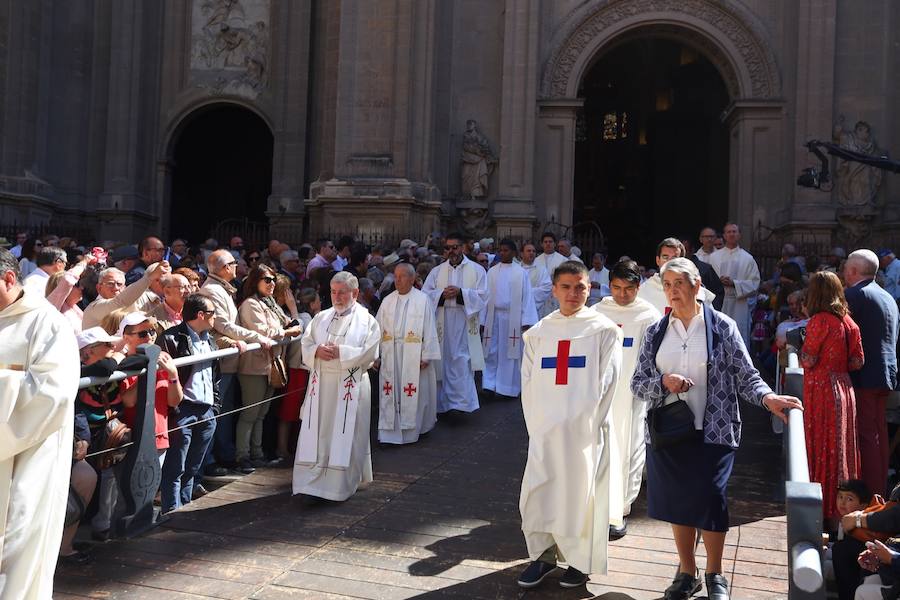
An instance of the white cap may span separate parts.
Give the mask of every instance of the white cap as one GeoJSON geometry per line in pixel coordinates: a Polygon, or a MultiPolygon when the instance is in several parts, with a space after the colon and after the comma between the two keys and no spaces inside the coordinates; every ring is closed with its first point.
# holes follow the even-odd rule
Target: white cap
{"type": "Polygon", "coordinates": [[[383,264],[385,267],[389,267],[399,262],[400,262],[400,256],[396,253],[392,253],[383,258],[383,264]]]}
{"type": "Polygon", "coordinates": [[[118,343],[121,338],[109,335],[102,327],[96,326],[83,331],[77,335],[78,346],[79,350],[96,343],[118,343]]]}
{"type": "Polygon", "coordinates": [[[124,331],[127,326],[137,325],[150,319],[145,313],[138,311],[127,314],[124,318],[123,318],[118,328],[117,335],[120,337],[124,335],[124,331]]]}

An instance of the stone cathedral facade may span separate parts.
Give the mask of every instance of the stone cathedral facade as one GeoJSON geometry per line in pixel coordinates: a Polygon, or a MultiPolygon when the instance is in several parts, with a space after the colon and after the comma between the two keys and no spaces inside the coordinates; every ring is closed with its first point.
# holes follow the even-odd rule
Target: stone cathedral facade
{"type": "Polygon", "coordinates": [[[323,232],[418,233],[460,227],[523,239],[548,226],[568,233],[589,225],[613,240],[629,216],[645,225],[631,234],[653,239],[671,226],[693,235],[700,226],[737,220],[747,240],[803,234],[827,244],[847,239],[890,238],[900,222],[900,181],[893,175],[831,163],[837,179],[819,191],[796,186],[798,172],[819,162],[801,145],[811,138],[860,145],[869,153],[900,148],[900,6],[893,0],[1,0],[0,5],[0,222],[90,226],[98,238],[130,240],[148,232],[199,237],[220,220],[254,214],[282,239],[313,237],[323,232]],[[858,121],[869,127],[866,139],[858,140],[858,121]]]}

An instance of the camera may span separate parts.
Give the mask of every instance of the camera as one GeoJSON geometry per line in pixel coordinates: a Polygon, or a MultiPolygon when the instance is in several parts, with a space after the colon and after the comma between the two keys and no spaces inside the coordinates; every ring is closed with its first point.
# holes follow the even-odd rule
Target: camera
{"type": "Polygon", "coordinates": [[[806,334],[806,326],[802,326],[791,329],[786,332],[786,340],[788,345],[800,350],[805,342],[806,334]]]}

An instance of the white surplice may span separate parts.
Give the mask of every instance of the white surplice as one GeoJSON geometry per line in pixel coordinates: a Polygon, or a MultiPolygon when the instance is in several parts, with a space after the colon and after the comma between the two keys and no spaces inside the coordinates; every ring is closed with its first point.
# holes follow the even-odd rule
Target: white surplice
{"type": "Polygon", "coordinates": [[[545,268],[533,263],[529,266],[523,262],[520,266],[528,273],[536,310],[540,316],[543,305],[551,298],[552,288],[552,282],[549,274],[545,268]]]}
{"type": "Polygon", "coordinates": [[[440,359],[440,346],[436,334],[434,306],[428,296],[413,287],[407,294],[403,295],[396,291],[387,296],[381,304],[376,317],[382,332],[381,347],[381,366],[379,372],[379,411],[378,440],[383,443],[404,444],[417,441],[420,435],[431,430],[436,423],[436,379],[433,361],[440,359]],[[422,361],[429,362],[425,368],[419,367],[422,361]]]}
{"type": "MultiPolygon", "coordinates": [[[[551,254],[541,253],[535,259],[534,264],[545,269],[552,283],[553,272],[557,267],[568,260],[565,256],[557,252],[551,254]]],[[[539,316],[542,318],[559,308],[558,301],[552,295],[548,294],[548,297],[539,310],[539,316]]]]}
{"type": "Polygon", "coordinates": [[[483,373],[482,388],[506,396],[515,397],[519,395],[521,387],[520,367],[522,354],[521,327],[534,325],[538,320],[527,272],[515,263],[498,263],[489,270],[487,275],[488,303],[482,314],[483,340],[485,351],[485,368],[483,373]]]}
{"type": "Polygon", "coordinates": [[[610,494],[610,410],[620,376],[622,353],[622,332],[612,321],[590,308],[585,308],[567,318],[557,310],[524,333],[525,348],[522,365],[522,405],[529,437],[528,455],[520,497],[522,525],[530,558],[534,560],[554,544],[567,563],[585,573],[606,573],[610,494]]]}
{"type": "Polygon", "coordinates": [[[0,413],[0,562],[0,598],[35,600],[50,599],[66,510],[73,449],[74,407],[79,377],[78,348],[72,328],[67,319],[47,302],[42,294],[28,291],[18,300],[0,312],[0,413]]]}
{"type": "Polygon", "coordinates": [[[611,297],[606,297],[592,308],[607,317],[620,327],[623,333],[621,379],[624,383],[617,387],[611,410],[614,435],[612,439],[616,442],[617,460],[611,460],[611,497],[616,489],[621,490],[622,503],[620,507],[611,502],[610,520],[614,525],[621,526],[623,516],[630,514],[630,508],[640,491],[645,460],[645,428],[647,403],[640,398],[634,397],[628,385],[636,366],[641,344],[648,327],[659,320],[662,315],[653,305],[638,297],[628,306],[621,306],[611,297]]]}
{"type": "Polygon", "coordinates": [[[592,306],[599,302],[602,298],[610,295],[609,284],[609,271],[605,266],[599,271],[592,268],[589,271],[589,279],[592,284],[597,284],[597,287],[591,286],[589,299],[587,305],[592,306]]]}
{"type": "MultiPolygon", "coordinates": [[[[638,293],[638,297],[648,302],[658,311],[663,314],[669,313],[669,305],[663,289],[662,280],[660,274],[656,272],[653,276],[641,283],[638,293]]],[[[698,295],[698,300],[711,306],[717,295],[701,285],[698,295]]]]}
{"type": "Polygon", "coordinates": [[[731,277],[735,287],[726,286],[722,311],[735,320],[745,344],[750,347],[751,302],[755,302],[755,298],[760,285],[760,273],[755,259],[739,246],[733,249],[726,247],[719,250],[712,254],[709,262],[719,277],[726,276],[731,277]]]}
{"type": "Polygon", "coordinates": [[[715,249],[712,253],[708,253],[701,247],[695,252],[695,256],[700,260],[705,263],[710,264],[710,258],[715,251],[715,249]]]}
{"type": "Polygon", "coordinates": [[[481,266],[463,257],[461,262],[454,268],[448,260],[431,270],[421,290],[429,296],[436,307],[436,327],[441,346],[441,356],[440,365],[435,365],[438,380],[437,409],[438,414],[453,410],[472,412],[479,408],[473,372],[484,368],[483,352],[479,332],[479,315],[486,302],[486,272],[481,266]],[[455,298],[442,301],[442,293],[446,286],[454,286],[461,289],[463,303],[459,304],[455,298]]]}
{"type": "Polygon", "coordinates": [[[310,495],[340,502],[354,494],[360,483],[372,482],[372,471],[370,445],[371,391],[367,370],[378,356],[380,330],[377,321],[357,302],[341,316],[332,308],[322,311],[315,316],[305,331],[301,340],[303,363],[311,370],[301,414],[301,423],[293,474],[293,493],[310,495]],[[339,359],[324,361],[315,356],[317,346],[329,342],[339,345],[339,359]]]}

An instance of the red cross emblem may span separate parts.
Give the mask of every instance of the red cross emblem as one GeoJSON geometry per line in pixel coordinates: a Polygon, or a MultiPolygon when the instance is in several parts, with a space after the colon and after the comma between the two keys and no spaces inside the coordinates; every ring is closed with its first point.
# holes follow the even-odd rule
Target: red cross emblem
{"type": "Polygon", "coordinates": [[[409,398],[410,397],[417,391],[417,389],[410,381],[403,389],[403,390],[409,398]]]}
{"type": "Polygon", "coordinates": [[[556,385],[567,385],[568,381],[568,368],[586,368],[586,356],[570,356],[571,340],[559,340],[557,354],[555,357],[541,357],[541,369],[555,369],[555,381],[556,385]]]}
{"type": "Polygon", "coordinates": [[[392,392],[393,388],[392,384],[388,381],[387,380],[384,384],[383,389],[385,395],[390,395],[392,392]]]}

